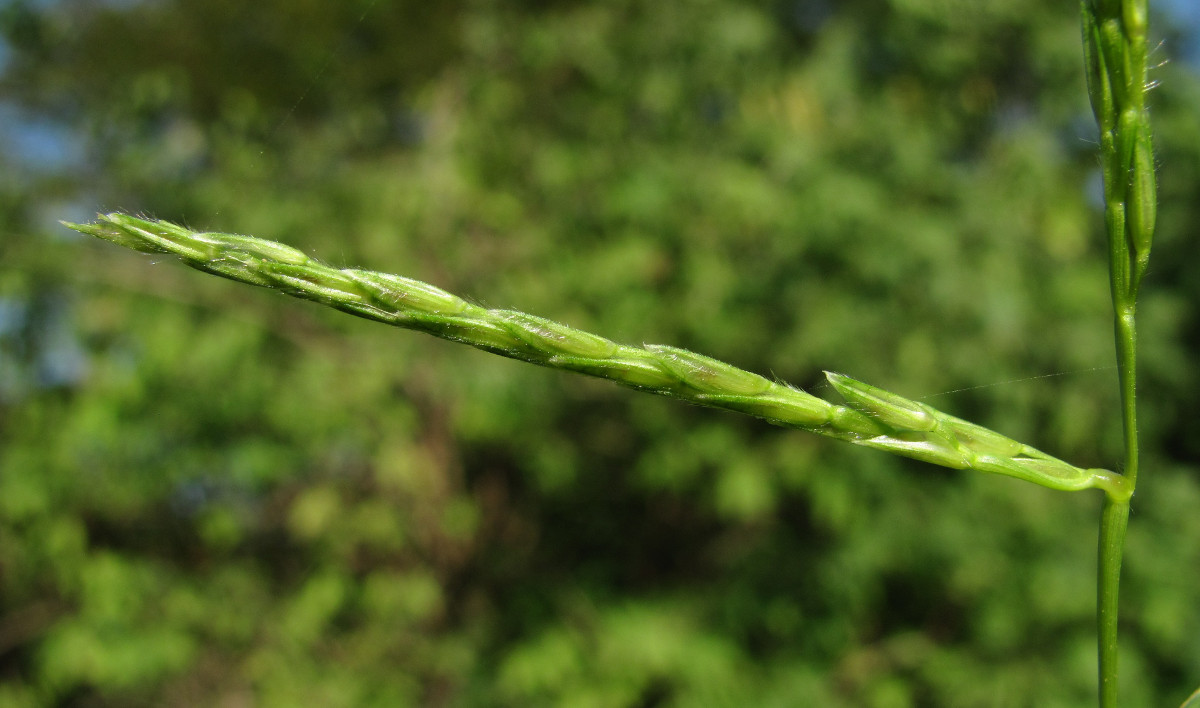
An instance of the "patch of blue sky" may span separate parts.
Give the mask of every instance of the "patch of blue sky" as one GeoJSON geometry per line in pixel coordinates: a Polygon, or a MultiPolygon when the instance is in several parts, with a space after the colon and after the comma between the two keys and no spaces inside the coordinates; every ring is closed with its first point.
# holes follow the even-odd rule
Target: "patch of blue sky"
{"type": "Polygon", "coordinates": [[[85,376],[88,368],[88,355],[69,319],[69,305],[63,297],[52,297],[43,303],[36,320],[30,320],[35,316],[29,302],[13,298],[0,298],[0,400],[10,400],[23,397],[37,389],[68,387],[78,384],[85,376]]]}
{"type": "Polygon", "coordinates": [[[1182,33],[1181,46],[1173,47],[1168,47],[1168,51],[1177,59],[1186,63],[1194,70],[1200,70],[1200,0],[1157,0],[1159,9],[1168,16],[1173,25],[1182,33]]]}
{"type": "Polygon", "coordinates": [[[56,172],[76,167],[84,161],[85,151],[82,139],[67,127],[27,115],[19,108],[8,102],[0,102],[0,149],[6,158],[14,162],[20,167],[34,171],[56,172]]]}

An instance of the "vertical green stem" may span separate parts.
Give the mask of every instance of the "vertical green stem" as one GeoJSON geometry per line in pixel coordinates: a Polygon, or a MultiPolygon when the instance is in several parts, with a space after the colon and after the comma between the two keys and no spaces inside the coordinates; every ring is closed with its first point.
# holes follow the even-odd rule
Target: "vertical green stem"
{"type": "MultiPolygon", "coordinates": [[[[1130,496],[1135,489],[1138,470],[1138,436],[1136,414],[1136,342],[1135,309],[1138,289],[1149,259],[1156,217],[1156,189],[1149,115],[1145,107],[1148,0],[1081,0],[1084,58],[1090,98],[1100,131],[1100,153],[1104,179],[1105,214],[1126,457],[1124,471],[1130,496]]],[[[1098,616],[1100,708],[1116,708],[1118,684],[1118,589],[1130,499],[1109,494],[1106,499],[1100,526],[1098,572],[1098,616]]]]}
{"type": "MultiPolygon", "coordinates": [[[[1097,607],[1099,654],[1099,705],[1103,708],[1116,708],[1118,683],[1118,612],[1119,582],[1129,510],[1129,500],[1106,498],[1101,520],[1098,551],[1098,603],[1097,607]]],[[[1118,288],[1114,287],[1115,334],[1123,416],[1123,423],[1126,457],[1124,472],[1132,489],[1136,484],[1138,465],[1138,447],[1136,397],[1136,334],[1135,307],[1118,294],[1118,288]]]]}
{"type": "Polygon", "coordinates": [[[1135,487],[1138,473],[1138,440],[1136,398],[1136,335],[1135,306],[1133,302],[1117,303],[1115,305],[1115,334],[1123,416],[1123,425],[1126,456],[1124,474],[1128,479],[1131,487],[1135,487]]]}
{"type": "Polygon", "coordinates": [[[1107,497],[1102,514],[1099,539],[1098,589],[1099,691],[1099,705],[1103,708],[1115,708],[1117,704],[1118,674],[1118,593],[1124,541],[1129,513],[1129,503],[1107,497]]]}

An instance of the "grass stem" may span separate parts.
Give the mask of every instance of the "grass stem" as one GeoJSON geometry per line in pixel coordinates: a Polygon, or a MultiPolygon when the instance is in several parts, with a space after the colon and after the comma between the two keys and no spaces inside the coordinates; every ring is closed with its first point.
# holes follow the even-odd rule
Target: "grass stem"
{"type": "Polygon", "coordinates": [[[1135,489],[1139,466],[1136,389],[1136,299],[1148,263],[1156,219],[1156,192],[1152,140],[1146,100],[1148,0],[1081,0],[1085,68],[1091,102],[1100,132],[1100,157],[1104,179],[1105,213],[1125,454],[1123,476],[1128,497],[1121,499],[1109,493],[1102,513],[1099,537],[1097,626],[1098,640],[1099,704],[1102,708],[1116,708],[1118,689],[1118,586],[1131,497],[1135,489]]]}
{"type": "Polygon", "coordinates": [[[1117,704],[1118,676],[1118,618],[1119,584],[1125,538],[1129,513],[1129,502],[1106,497],[1102,513],[1099,536],[1098,590],[1097,619],[1098,632],[1099,704],[1101,708],[1115,708],[1117,704]]]}

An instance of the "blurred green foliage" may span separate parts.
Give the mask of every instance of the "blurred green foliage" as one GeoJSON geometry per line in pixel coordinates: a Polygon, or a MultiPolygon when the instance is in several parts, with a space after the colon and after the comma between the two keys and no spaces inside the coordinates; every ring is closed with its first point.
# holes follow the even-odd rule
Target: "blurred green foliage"
{"type": "MultiPolygon", "coordinates": [[[[340,315],[73,237],[53,221],[120,209],[288,242],[334,263],[408,274],[492,305],[519,308],[626,341],[681,345],[801,385],[815,385],[821,369],[839,370],[984,424],[1083,466],[1113,466],[1121,451],[1096,164],[1074,4],[1019,0],[985,5],[934,0],[434,3],[183,0],[84,4],[14,1],[0,11],[8,52],[0,80],[7,108],[64,131],[81,148],[67,164],[0,156],[0,705],[527,706],[1084,706],[1094,699],[1094,546],[1099,494],[1061,494],[1011,480],[964,475],[510,361],[340,315]]],[[[1183,66],[1164,65],[1153,96],[1161,181],[1160,231],[1142,302],[1144,476],[1134,503],[1123,597],[1123,704],[1172,706],[1200,682],[1200,438],[1197,434],[1200,279],[1194,278],[1200,201],[1200,81],[1183,66]]]]}

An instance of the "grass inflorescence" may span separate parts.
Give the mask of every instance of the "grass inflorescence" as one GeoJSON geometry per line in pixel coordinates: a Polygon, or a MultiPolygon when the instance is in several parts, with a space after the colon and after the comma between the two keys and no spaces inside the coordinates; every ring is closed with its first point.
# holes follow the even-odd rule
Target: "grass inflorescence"
{"type": "Polygon", "coordinates": [[[955,469],[968,469],[1015,477],[1060,490],[1104,489],[1109,496],[1128,498],[1124,478],[1107,470],[1079,468],[990,430],[840,374],[826,373],[829,381],[849,405],[834,404],[799,389],[691,351],[664,345],[627,346],[544,318],[512,310],[484,308],[427,283],[392,274],[330,267],[287,245],[248,236],[194,231],[172,223],[110,213],[87,225],[65,224],[73,229],[144,252],[172,254],[197,269],[315,301],[361,317],[424,332],[510,358],[607,379],[630,388],[751,415],[781,426],[803,429],[826,436],[955,469]]]}

